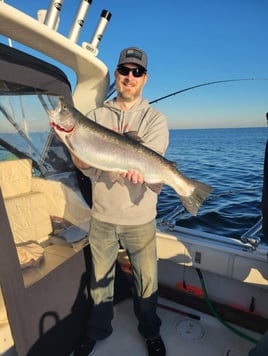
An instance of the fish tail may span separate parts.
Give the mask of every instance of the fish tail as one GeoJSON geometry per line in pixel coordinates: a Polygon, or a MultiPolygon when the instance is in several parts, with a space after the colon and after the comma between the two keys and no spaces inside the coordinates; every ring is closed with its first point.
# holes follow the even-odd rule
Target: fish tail
{"type": "Polygon", "coordinates": [[[213,188],[206,184],[196,181],[191,180],[191,184],[194,186],[194,190],[190,196],[181,196],[180,194],[180,198],[185,209],[193,215],[196,216],[198,211],[198,210],[203,203],[206,199],[209,194],[213,189],[213,188]]]}

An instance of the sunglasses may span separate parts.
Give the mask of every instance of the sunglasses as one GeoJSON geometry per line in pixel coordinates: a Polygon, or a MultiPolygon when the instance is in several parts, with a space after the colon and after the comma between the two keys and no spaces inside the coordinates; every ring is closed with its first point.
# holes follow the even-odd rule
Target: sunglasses
{"type": "Polygon", "coordinates": [[[136,68],[130,68],[123,66],[119,66],[118,65],[117,70],[121,75],[125,76],[129,75],[130,72],[132,72],[132,75],[135,77],[139,77],[143,76],[146,72],[146,70],[140,67],[136,68]]]}

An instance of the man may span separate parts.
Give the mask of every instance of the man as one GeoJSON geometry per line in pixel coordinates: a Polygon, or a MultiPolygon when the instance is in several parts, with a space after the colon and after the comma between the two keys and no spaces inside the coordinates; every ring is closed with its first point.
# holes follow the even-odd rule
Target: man
{"type": "MultiPolygon", "coordinates": [[[[113,303],[115,264],[120,244],[126,251],[129,257],[133,272],[135,290],[134,297],[134,311],[138,321],[138,330],[145,339],[149,356],[162,356],[166,354],[164,344],[159,333],[161,322],[156,312],[157,304],[157,265],[155,225],[157,194],[146,187],[141,173],[130,169],[127,173],[119,172],[118,179],[111,179],[110,173],[98,170],[85,164],[73,156],[74,163],[86,176],[90,176],[92,180],[93,199],[92,216],[89,235],[92,257],[91,294],[93,305],[88,322],[86,338],[75,353],[76,356],[92,355],[97,340],[104,339],[112,333],[113,303]]],[[[89,118],[100,124],[120,133],[135,132],[140,139],[142,144],[163,155],[168,145],[168,129],[165,117],[149,105],[147,100],[142,99],[142,90],[148,78],[147,69],[147,54],[138,48],[133,47],[122,50],[115,74],[117,97],[88,114],[89,118]]]]}

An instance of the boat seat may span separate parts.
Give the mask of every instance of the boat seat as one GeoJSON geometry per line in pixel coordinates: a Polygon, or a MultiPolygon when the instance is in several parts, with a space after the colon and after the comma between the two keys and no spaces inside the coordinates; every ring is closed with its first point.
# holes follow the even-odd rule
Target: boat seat
{"type": "Polygon", "coordinates": [[[0,161],[0,186],[4,201],[13,237],[18,250],[22,246],[33,242],[47,248],[51,243],[56,241],[61,244],[65,241],[62,237],[68,237],[74,231],[72,235],[78,236],[80,240],[87,235],[89,223],[90,210],[85,202],[77,194],[60,182],[45,179],[32,176],[32,163],[30,159],[18,159],[20,160],[0,161]]]}
{"type": "MultiPolygon", "coordinates": [[[[84,230],[77,228],[75,233],[80,235],[80,239],[85,236],[88,230],[89,212],[88,207],[83,205],[72,191],[68,191],[67,187],[63,187],[61,183],[38,178],[32,176],[32,161],[29,159],[17,159],[19,160],[0,161],[0,187],[4,200],[10,226],[17,249],[20,261],[21,263],[21,253],[28,246],[33,245],[32,251],[29,248],[29,255],[40,245],[40,247],[47,247],[51,245],[51,241],[64,242],[57,239],[53,225],[53,218],[58,221],[62,221],[61,225],[65,227],[67,232],[75,228],[78,223],[81,216],[83,221],[84,230]],[[74,208],[69,208],[69,213],[66,205],[71,207],[73,203],[74,208]],[[36,243],[35,247],[32,243],[36,243]]],[[[58,251],[58,247],[50,246],[50,250],[58,251]]],[[[64,235],[62,228],[59,235],[64,235]]],[[[59,253],[60,257],[63,254],[59,253]]]]}

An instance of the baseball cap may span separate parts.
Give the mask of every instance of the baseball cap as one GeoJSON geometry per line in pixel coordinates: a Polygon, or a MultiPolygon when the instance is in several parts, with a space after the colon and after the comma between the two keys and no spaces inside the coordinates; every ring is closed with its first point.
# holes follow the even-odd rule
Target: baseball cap
{"type": "Polygon", "coordinates": [[[142,67],[146,70],[147,70],[147,56],[145,52],[140,49],[136,47],[128,47],[130,48],[123,49],[120,54],[118,65],[126,64],[127,63],[131,63],[136,64],[142,67]]]}

